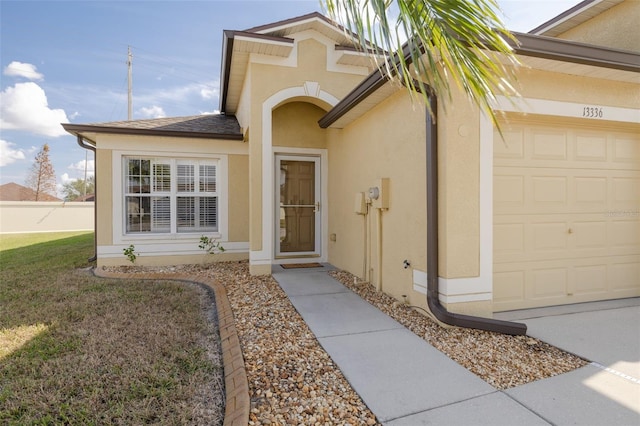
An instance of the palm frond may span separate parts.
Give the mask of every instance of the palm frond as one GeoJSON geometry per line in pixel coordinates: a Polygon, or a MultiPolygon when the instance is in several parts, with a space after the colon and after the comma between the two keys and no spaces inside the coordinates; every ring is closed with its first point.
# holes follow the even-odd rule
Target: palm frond
{"type": "Polygon", "coordinates": [[[499,9],[495,0],[323,0],[324,5],[330,17],[341,24],[345,29],[357,35],[360,46],[374,46],[377,54],[386,53],[388,60],[377,64],[389,78],[406,86],[414,97],[423,96],[426,106],[429,90],[435,91],[445,102],[451,99],[453,85],[457,86],[496,123],[496,117],[492,107],[497,95],[516,96],[514,68],[519,63],[509,43],[516,43],[514,36],[506,29],[498,14],[499,9]]]}

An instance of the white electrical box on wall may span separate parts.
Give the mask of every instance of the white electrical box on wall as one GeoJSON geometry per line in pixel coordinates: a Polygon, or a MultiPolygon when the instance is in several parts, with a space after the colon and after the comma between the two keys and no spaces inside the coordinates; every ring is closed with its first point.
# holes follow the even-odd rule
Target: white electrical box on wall
{"type": "Polygon", "coordinates": [[[365,215],[366,213],[366,204],[365,195],[363,192],[359,192],[355,194],[354,205],[354,209],[355,213],[361,215],[365,215]]]}
{"type": "MultiPolygon", "coordinates": [[[[374,208],[387,209],[389,208],[389,178],[382,178],[377,181],[376,185],[377,191],[377,198],[372,198],[372,205],[374,208]]],[[[372,188],[371,187],[370,192],[372,188]]]]}

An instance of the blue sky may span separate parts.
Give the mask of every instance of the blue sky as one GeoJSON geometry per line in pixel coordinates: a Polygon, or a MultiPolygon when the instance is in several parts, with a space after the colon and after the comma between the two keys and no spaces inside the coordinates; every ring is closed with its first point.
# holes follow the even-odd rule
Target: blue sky
{"type": "MultiPolygon", "coordinates": [[[[131,46],[133,57],[133,119],[202,114],[218,110],[222,33],[223,29],[240,30],[322,10],[318,0],[265,1],[10,1],[0,0],[0,184],[11,182],[23,184],[37,152],[45,143],[49,144],[58,184],[84,176],[85,151],[76,145],[76,138],[64,132],[59,122],[88,123],[123,120],[127,119],[127,47],[131,46]]],[[[580,0],[500,0],[507,28],[515,31],[526,32],[576,4],[580,0]]],[[[93,166],[93,157],[89,155],[89,171],[93,166]]]]}

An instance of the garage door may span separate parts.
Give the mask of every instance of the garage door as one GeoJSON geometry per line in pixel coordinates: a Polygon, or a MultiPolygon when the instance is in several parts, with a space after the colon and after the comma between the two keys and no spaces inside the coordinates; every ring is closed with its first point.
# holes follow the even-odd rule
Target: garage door
{"type": "Polygon", "coordinates": [[[638,296],[640,292],[640,125],[607,125],[580,120],[528,120],[511,120],[503,126],[504,141],[496,132],[494,143],[494,310],[498,311],[638,296]]]}

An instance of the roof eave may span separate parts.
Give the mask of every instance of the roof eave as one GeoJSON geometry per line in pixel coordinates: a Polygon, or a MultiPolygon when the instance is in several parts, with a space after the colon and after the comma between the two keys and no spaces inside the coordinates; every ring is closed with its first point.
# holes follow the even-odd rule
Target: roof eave
{"type": "MultiPolygon", "coordinates": [[[[601,67],[634,72],[640,72],[640,55],[635,53],[547,37],[513,32],[517,39],[517,43],[507,38],[507,42],[511,44],[516,54],[601,67]]],[[[344,116],[356,106],[381,87],[390,77],[379,70],[376,70],[318,121],[320,127],[327,128],[344,116]]],[[[410,60],[409,56],[404,57],[410,60]]]]}
{"type": "Polygon", "coordinates": [[[516,46],[511,42],[516,54],[588,65],[634,72],[640,72],[640,55],[633,52],[619,50],[598,46],[531,34],[523,33],[513,33],[519,42],[516,46]]]}
{"type": "Polygon", "coordinates": [[[132,135],[160,136],[177,137],[205,139],[230,140],[243,140],[243,135],[234,133],[219,133],[197,132],[150,129],[139,129],[108,126],[82,125],[66,123],[62,125],[65,130],[70,133],[77,136],[87,133],[117,134],[132,135]]]}
{"type": "Polygon", "coordinates": [[[223,33],[223,60],[221,64],[221,92],[219,109],[222,114],[226,113],[226,105],[229,82],[234,39],[234,32],[226,30],[223,33]]]}

